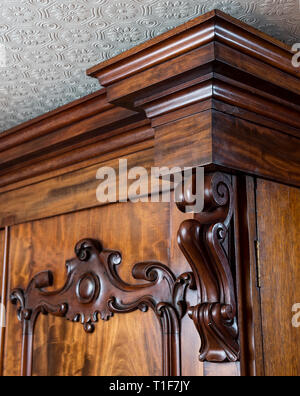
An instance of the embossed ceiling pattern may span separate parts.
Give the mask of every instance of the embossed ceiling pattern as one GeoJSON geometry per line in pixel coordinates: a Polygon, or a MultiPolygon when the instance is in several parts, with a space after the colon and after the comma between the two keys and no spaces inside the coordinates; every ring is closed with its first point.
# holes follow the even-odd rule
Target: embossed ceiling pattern
{"type": "Polygon", "coordinates": [[[85,69],[114,56],[123,51],[162,33],[212,9],[217,8],[290,44],[300,41],[300,0],[294,0],[160,0],[0,0],[0,44],[6,48],[6,67],[0,67],[0,132],[56,108],[99,89],[98,82],[85,76],[85,69]]]}

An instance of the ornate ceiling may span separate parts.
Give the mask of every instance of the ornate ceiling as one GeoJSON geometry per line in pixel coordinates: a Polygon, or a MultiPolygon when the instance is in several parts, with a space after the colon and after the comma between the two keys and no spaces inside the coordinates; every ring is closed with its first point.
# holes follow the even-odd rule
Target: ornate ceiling
{"type": "Polygon", "coordinates": [[[56,108],[99,89],[98,82],[85,76],[86,69],[123,51],[164,32],[214,8],[220,9],[269,34],[290,44],[300,41],[300,0],[145,0],[0,0],[0,58],[5,47],[6,55],[6,68],[0,59],[0,132],[56,108]]]}

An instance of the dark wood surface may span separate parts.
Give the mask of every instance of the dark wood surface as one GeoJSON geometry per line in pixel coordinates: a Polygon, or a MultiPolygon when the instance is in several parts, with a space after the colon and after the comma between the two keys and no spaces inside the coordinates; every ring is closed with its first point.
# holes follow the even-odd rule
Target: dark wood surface
{"type": "Polygon", "coordinates": [[[234,215],[234,243],[236,263],[236,276],[238,307],[238,311],[241,352],[241,374],[244,376],[265,376],[264,365],[261,310],[260,290],[258,283],[257,258],[256,245],[257,239],[256,190],[255,179],[251,177],[240,176],[234,178],[233,183],[236,203],[234,215]]]}
{"type": "Polygon", "coordinates": [[[270,376],[300,376],[300,330],[292,326],[292,319],[294,314],[292,310],[293,305],[300,302],[300,247],[299,243],[300,225],[300,190],[274,183],[258,180],[257,187],[257,209],[258,235],[260,247],[261,294],[264,347],[265,375],[270,376]]]}
{"type": "Polygon", "coordinates": [[[205,165],[212,163],[212,149],[211,126],[212,119],[210,110],[209,111],[176,121],[165,126],[161,126],[156,129],[155,142],[155,165],[161,167],[166,166],[170,168],[177,167],[190,167],[197,166],[201,164],[205,165]]]}
{"type": "MultiPolygon", "coordinates": [[[[204,207],[202,211],[195,212],[194,219],[184,221],[181,225],[178,232],[178,242],[179,246],[190,265],[194,276],[198,299],[196,306],[190,306],[188,313],[199,333],[201,340],[201,346],[199,360],[205,362],[237,362],[240,358],[239,334],[237,323],[237,306],[235,288],[231,263],[231,258],[229,250],[226,246],[228,241],[235,204],[235,198],[230,175],[219,173],[206,173],[204,179],[203,193],[204,197],[204,207]]],[[[184,212],[189,205],[182,195],[177,207],[184,212]]],[[[196,177],[192,177],[189,183],[190,196],[196,189],[196,177]]]]}
{"type": "MultiPolygon", "coordinates": [[[[182,375],[187,376],[191,375],[196,376],[203,376],[203,363],[199,361],[199,356],[198,351],[200,348],[200,342],[198,334],[193,324],[188,316],[185,316],[182,321],[182,338],[181,342],[182,348],[182,375]]],[[[185,214],[179,211],[173,199],[170,206],[170,250],[169,265],[175,273],[190,271],[190,266],[184,258],[178,245],[177,236],[177,232],[182,222],[193,217],[191,213],[185,214]]],[[[191,303],[196,303],[197,300],[195,291],[189,291],[188,298],[191,303]]]]}
{"type": "Polygon", "coordinates": [[[212,41],[216,38],[222,42],[229,43],[234,47],[241,49],[246,53],[254,54],[258,58],[263,59],[269,63],[279,65],[281,60],[280,68],[287,71],[292,74],[299,74],[299,72],[293,68],[289,61],[289,56],[291,52],[289,47],[281,42],[218,10],[215,10],[192,20],[160,36],[90,69],[87,73],[92,76],[103,77],[102,81],[104,86],[109,82],[119,80],[142,69],[149,68],[155,64],[160,63],[177,55],[188,51],[206,42],[212,41]],[[198,40],[195,40],[194,34],[198,40]],[[129,63],[125,62],[129,59],[129,63]]]}
{"type": "Polygon", "coordinates": [[[234,170],[238,170],[250,174],[255,174],[259,173],[267,178],[273,179],[276,172],[276,179],[288,184],[294,184],[300,187],[300,139],[290,136],[284,134],[272,129],[263,127],[256,124],[217,112],[213,118],[213,141],[214,149],[213,162],[217,165],[221,165],[234,170]]]}
{"type": "MultiPolygon", "coordinates": [[[[110,209],[104,207],[13,227],[11,233],[11,243],[14,249],[11,253],[9,290],[16,286],[26,286],[28,279],[38,272],[48,269],[54,272],[56,287],[62,287],[65,280],[64,261],[73,256],[74,244],[84,235],[101,239],[103,243],[123,252],[124,265],[120,269],[120,274],[125,281],[132,282],[131,272],[133,263],[151,259],[168,263],[169,210],[167,204],[157,205],[158,204],[147,205],[146,209],[141,204],[115,204],[110,209]],[[162,225],[158,228],[154,225],[158,222],[162,225]],[[152,228],[147,219],[151,219],[152,228]]],[[[86,335],[80,325],[69,323],[60,318],[47,317],[37,324],[34,346],[34,357],[33,375],[106,375],[116,374],[133,375],[162,375],[161,354],[161,339],[159,325],[155,316],[150,313],[145,315],[137,313],[132,316],[117,317],[109,323],[100,322],[94,335],[86,335]]],[[[17,335],[6,339],[4,375],[19,375],[21,358],[21,328],[15,316],[15,310],[12,305],[8,310],[8,324],[7,333],[17,335]]]]}
{"type": "MultiPolygon", "coordinates": [[[[3,307],[6,307],[7,303],[7,272],[8,250],[9,241],[8,239],[9,233],[9,229],[0,229],[0,303],[3,304],[3,307]]],[[[0,327],[0,376],[2,375],[3,371],[4,345],[5,337],[5,327],[0,327]]],[[[5,319],[2,315],[2,320],[5,319]]]]}
{"type": "MultiPolygon", "coordinates": [[[[11,243],[15,248],[10,257],[10,272],[9,291],[16,285],[25,287],[28,279],[37,272],[48,269],[54,272],[56,288],[64,285],[65,275],[63,261],[73,255],[73,245],[78,237],[87,234],[93,237],[100,236],[104,244],[109,244],[118,250],[123,251],[123,264],[120,268],[120,276],[126,281],[132,283],[132,264],[139,261],[158,260],[168,264],[169,268],[177,275],[190,269],[176,243],[176,232],[172,230],[187,216],[176,210],[177,214],[173,216],[173,211],[168,204],[135,204],[126,203],[102,207],[25,224],[13,227],[11,233],[11,243]],[[158,222],[162,227],[157,227],[158,222]]],[[[67,322],[60,318],[50,317],[41,317],[37,324],[34,344],[33,365],[33,375],[162,375],[161,350],[161,331],[156,317],[150,313],[134,313],[127,315],[117,315],[109,323],[99,322],[93,335],[85,335],[80,325],[67,322]],[[97,358],[93,365],[96,350],[97,358]],[[63,363],[57,366],[58,359],[63,363]]],[[[198,360],[197,351],[199,344],[199,338],[191,320],[187,318],[184,322],[182,330],[182,373],[188,375],[202,375],[202,365],[198,360]],[[194,347],[187,341],[193,339],[198,346],[194,347]]],[[[17,333],[15,338],[6,337],[4,375],[19,375],[20,371],[22,332],[15,315],[15,310],[12,305],[8,310],[8,333],[17,333]]]]}
{"type": "MultiPolygon", "coordinates": [[[[131,204],[127,203],[107,206],[47,219],[13,227],[11,233],[11,244],[16,248],[11,253],[10,264],[9,291],[16,285],[25,287],[28,279],[37,272],[47,269],[53,271],[56,287],[62,287],[65,279],[63,261],[73,255],[73,244],[79,236],[88,233],[92,238],[103,234],[102,243],[109,243],[117,249],[124,252],[123,257],[124,264],[120,268],[120,276],[125,280],[132,283],[132,263],[151,258],[168,264],[169,268],[176,274],[191,270],[177,245],[176,232],[183,220],[191,217],[178,211],[174,204],[131,204]],[[162,227],[157,227],[158,222],[162,227]]],[[[63,319],[50,316],[40,318],[37,324],[34,343],[33,366],[33,375],[162,375],[160,328],[154,314],[133,313],[129,315],[117,315],[109,323],[101,322],[97,324],[94,335],[85,335],[80,325],[67,322],[63,319]],[[93,364],[96,350],[98,359],[93,364]],[[57,365],[58,359],[62,365],[57,365]]],[[[197,352],[200,345],[199,337],[192,321],[186,315],[182,325],[182,375],[203,375],[203,364],[199,362],[197,352]]],[[[20,326],[15,316],[14,306],[8,306],[8,334],[17,334],[13,339],[7,336],[5,347],[5,360],[4,375],[19,375],[20,369],[22,339],[20,326]]],[[[239,375],[231,364],[221,368],[215,367],[215,374],[239,375]]],[[[194,292],[190,291],[189,300],[194,301],[194,292]]]]}
{"type": "MultiPolygon", "coordinates": [[[[100,182],[96,178],[97,171],[100,167],[107,166],[112,167],[118,174],[119,164],[119,158],[114,157],[122,152],[116,152],[113,156],[115,159],[84,168],[55,177],[15,190],[9,191],[0,195],[0,224],[5,225],[19,224],[28,221],[65,213],[92,207],[101,206],[96,197],[96,190],[100,182]],[[23,210],[23,203],[26,202],[26,211],[23,210]]],[[[153,150],[149,149],[125,156],[129,167],[142,166],[148,169],[153,165],[153,150]]]]}
{"type": "MultiPolygon", "coordinates": [[[[5,243],[5,231],[4,229],[0,229],[0,290],[2,290],[2,284],[3,266],[4,253],[5,243]]],[[[2,299],[2,294],[1,296],[1,301],[2,299]]]]}
{"type": "MultiPolygon", "coordinates": [[[[7,284],[4,288],[4,298],[15,286],[24,288],[35,274],[46,269],[54,271],[56,288],[62,286],[65,280],[64,261],[74,256],[73,250],[75,243],[85,237],[100,239],[107,248],[122,251],[124,263],[120,269],[120,277],[131,284],[133,263],[155,259],[167,264],[176,276],[192,269],[177,245],[177,231],[184,220],[191,220],[191,216],[178,211],[174,203],[120,204],[103,205],[96,200],[96,171],[101,166],[111,166],[117,170],[119,157],[128,158],[129,167],[174,166],[188,167],[205,166],[207,171],[217,170],[232,175],[235,201],[232,228],[225,250],[232,258],[231,268],[236,287],[241,362],[219,364],[198,361],[199,335],[192,320],[186,315],[182,322],[182,374],[187,375],[266,375],[284,374],[299,375],[299,331],[291,326],[293,304],[300,302],[297,286],[299,282],[299,190],[288,185],[300,187],[300,87],[299,70],[291,66],[292,51],[287,46],[218,11],[213,11],[100,65],[87,72],[101,81],[106,88],[43,116],[2,133],[0,137],[0,261],[2,265],[4,227],[10,226],[9,252],[7,284]],[[255,239],[260,239],[260,255],[255,249],[255,239]],[[259,180],[257,187],[252,176],[271,180],[259,180]]],[[[161,330],[155,314],[135,312],[128,315],[117,315],[112,322],[98,324],[94,335],[86,335],[79,326],[51,316],[41,318],[37,324],[33,348],[33,375],[159,375],[163,373],[161,330]]],[[[13,306],[8,305],[8,329],[0,334],[4,345],[4,375],[20,375],[22,334],[13,306]]],[[[200,304],[197,292],[190,290],[187,297],[192,307],[200,304]]],[[[32,340],[28,337],[24,345],[29,348],[32,340]]],[[[202,250],[209,248],[205,241],[202,250]]]]}
{"type": "Polygon", "coordinates": [[[177,278],[167,265],[156,260],[150,260],[134,264],[132,268],[132,278],[136,280],[145,281],[141,284],[134,284],[123,281],[119,274],[119,267],[122,263],[122,252],[105,248],[101,242],[94,239],[87,238],[77,242],[75,249],[76,256],[66,262],[66,279],[64,287],[56,290],[49,290],[54,284],[52,271],[46,270],[37,274],[30,280],[26,289],[16,287],[10,294],[10,302],[17,306],[17,316],[23,329],[23,336],[21,376],[32,376],[32,369],[34,338],[36,324],[42,314],[64,318],[74,323],[81,323],[85,332],[92,335],[99,320],[106,321],[113,320],[115,315],[128,314],[139,310],[145,313],[152,309],[161,327],[163,376],[181,376],[181,320],[187,312],[187,304],[186,295],[188,289],[194,288],[194,277],[191,272],[182,274],[177,278]]]}
{"type": "Polygon", "coordinates": [[[227,157],[227,167],[252,173],[275,180],[299,186],[298,157],[300,135],[299,122],[300,84],[299,69],[293,67],[291,61],[293,54],[289,47],[219,11],[212,11],[89,70],[88,74],[98,79],[106,88],[43,116],[5,132],[0,135],[0,187],[14,189],[26,180],[29,185],[33,178],[45,179],[50,172],[66,169],[71,166],[122,147],[129,147],[148,139],[155,139],[155,156],[159,164],[166,151],[166,161],[173,150],[176,157],[181,159],[180,165],[190,166],[195,164],[195,154],[193,149],[191,161],[185,161],[186,154],[192,145],[204,147],[197,155],[197,165],[217,164],[227,157]],[[254,124],[230,125],[228,135],[223,138],[234,139],[240,134],[235,130],[243,128],[250,134],[242,137],[247,143],[243,151],[249,164],[255,154],[256,164],[250,169],[243,167],[244,160],[237,151],[233,153],[226,143],[221,149],[218,140],[209,151],[210,141],[215,133],[204,126],[219,122],[218,114],[213,111],[209,122],[201,112],[211,110],[216,107],[213,101],[218,101],[223,113],[230,114],[233,119],[226,118],[225,124],[239,123],[246,113],[254,124]],[[203,119],[194,134],[195,113],[203,119]],[[183,128],[187,128],[190,139],[178,130],[183,128]],[[294,158],[290,158],[290,146],[295,147],[294,158]],[[291,134],[294,138],[286,139],[285,133],[291,134]],[[142,123],[145,130],[140,129],[142,123]]]}

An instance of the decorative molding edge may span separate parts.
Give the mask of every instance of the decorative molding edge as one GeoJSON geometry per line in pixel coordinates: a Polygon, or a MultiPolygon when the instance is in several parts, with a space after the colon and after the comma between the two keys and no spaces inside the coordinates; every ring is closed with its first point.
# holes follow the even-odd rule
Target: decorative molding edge
{"type": "Polygon", "coordinates": [[[11,302],[17,306],[18,319],[23,323],[23,337],[22,376],[32,376],[33,341],[35,324],[40,314],[49,314],[65,318],[70,321],[82,323],[87,333],[93,333],[99,315],[102,320],[108,320],[115,314],[128,313],[138,310],[145,312],[150,308],[154,311],[161,324],[163,339],[163,364],[165,376],[181,375],[180,321],[187,311],[186,294],[187,288],[195,288],[193,273],[184,273],[177,279],[167,266],[157,262],[146,262],[136,264],[133,269],[133,275],[135,279],[148,281],[144,284],[134,285],[127,284],[119,277],[117,268],[122,262],[121,254],[116,251],[104,250],[99,242],[91,239],[79,241],[75,248],[76,258],[66,262],[67,270],[67,279],[65,285],[62,289],[52,292],[47,291],[44,289],[53,285],[53,276],[50,271],[42,272],[36,275],[30,282],[26,290],[18,289],[13,290],[11,294],[11,302]]]}
{"type": "MultiPolygon", "coordinates": [[[[205,175],[205,206],[202,213],[195,214],[195,218],[182,223],[178,233],[178,242],[182,251],[192,268],[198,292],[198,298],[199,302],[196,306],[189,309],[189,315],[193,321],[199,333],[201,340],[200,361],[219,362],[227,361],[234,362],[240,359],[240,347],[238,341],[238,332],[236,316],[237,310],[233,277],[225,245],[228,235],[234,207],[234,197],[232,185],[229,176],[219,173],[205,175]]],[[[186,204],[183,199],[178,205],[179,210],[184,210],[186,204]]],[[[189,184],[193,189],[193,183],[189,184]]]]}

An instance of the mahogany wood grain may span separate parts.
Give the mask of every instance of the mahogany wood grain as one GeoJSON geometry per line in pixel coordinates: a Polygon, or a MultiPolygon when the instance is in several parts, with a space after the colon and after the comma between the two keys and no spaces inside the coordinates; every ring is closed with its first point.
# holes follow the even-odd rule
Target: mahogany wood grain
{"type": "Polygon", "coordinates": [[[256,209],[255,180],[249,176],[239,176],[233,178],[236,203],[234,218],[234,241],[236,261],[237,295],[239,303],[238,308],[239,326],[241,350],[241,376],[264,376],[264,368],[263,347],[260,292],[258,282],[257,259],[255,247],[257,239],[256,218],[256,209]]]}
{"type": "MultiPolygon", "coordinates": [[[[285,165],[282,159],[290,157],[290,147],[296,147],[295,155],[297,159],[300,134],[299,101],[300,97],[299,78],[299,69],[293,67],[291,61],[293,54],[289,47],[219,11],[213,11],[202,16],[89,70],[88,74],[99,79],[106,88],[2,134],[0,138],[0,186],[12,189],[28,178],[47,176],[51,172],[63,169],[118,147],[129,147],[141,141],[142,135],[133,133],[128,139],[124,139],[120,127],[136,129],[136,124],[143,122],[150,128],[151,120],[156,141],[155,156],[159,164],[166,153],[167,166],[172,157],[182,158],[180,165],[187,166],[219,164],[229,169],[244,171],[243,158],[238,150],[232,152],[226,140],[222,148],[218,141],[212,148],[210,142],[213,132],[209,127],[206,134],[202,133],[204,141],[199,141],[199,126],[193,125],[197,113],[204,121],[198,121],[201,129],[204,123],[212,125],[218,123],[220,115],[212,111],[217,101],[221,103],[223,113],[229,113],[233,118],[231,123],[239,122],[239,116],[251,118],[256,125],[230,125],[231,133],[230,140],[240,135],[238,129],[243,128],[249,133],[257,136],[250,144],[254,146],[255,164],[247,172],[284,182],[298,186],[297,160],[293,159],[285,165]],[[276,133],[275,130],[293,135],[297,140],[289,139],[276,133]],[[211,120],[204,119],[203,111],[211,111],[211,120]],[[179,133],[180,128],[189,129],[189,134],[184,136],[179,133]],[[191,165],[183,160],[191,150],[191,165]],[[203,150],[201,155],[192,147],[200,144],[203,150]],[[262,150],[267,152],[271,159],[262,158],[262,150]],[[269,128],[266,132],[262,131],[261,126],[269,128]],[[296,163],[293,173],[290,168],[296,163]]],[[[249,136],[243,136],[247,140],[248,148],[242,140],[247,165],[252,162],[249,136]]]]}
{"type": "MultiPolygon", "coordinates": [[[[119,159],[114,159],[109,161],[81,169],[28,186],[15,190],[0,194],[0,225],[8,225],[19,224],[23,222],[42,218],[88,208],[99,206],[102,204],[97,201],[96,190],[100,183],[96,178],[97,171],[100,167],[107,166],[114,168],[118,175],[119,159]],[[26,211],[23,210],[23,203],[26,203],[26,211]]],[[[153,165],[153,148],[124,157],[128,160],[128,168],[136,166],[142,166],[148,169],[153,165]]]]}
{"type": "MultiPolygon", "coordinates": [[[[198,333],[193,323],[188,316],[184,316],[182,323],[182,372],[183,376],[202,376],[210,374],[216,376],[220,375],[222,372],[224,376],[240,376],[239,362],[232,364],[213,364],[203,363],[199,361],[198,352],[201,344],[198,333]]],[[[170,227],[171,231],[170,240],[170,258],[169,265],[175,273],[190,271],[190,267],[187,261],[184,257],[179,247],[177,237],[177,232],[184,220],[193,219],[193,214],[189,213],[185,214],[178,210],[177,205],[173,202],[171,203],[170,220],[170,227]]],[[[187,299],[190,305],[197,305],[197,292],[190,289],[187,299]]]]}
{"type": "MultiPolygon", "coordinates": [[[[150,139],[129,146],[121,147],[118,150],[105,153],[96,153],[87,156],[88,158],[79,162],[72,163],[71,165],[65,166],[62,168],[51,170],[47,169],[45,173],[39,175],[39,166],[36,167],[38,175],[34,176],[28,174],[26,177],[18,181],[14,181],[10,184],[7,184],[0,188],[0,193],[16,190],[18,189],[63,175],[98,164],[107,162],[116,158],[119,158],[150,149],[154,147],[154,141],[150,139]]],[[[14,180],[19,180],[17,172],[7,173],[7,174],[1,178],[4,184],[8,177],[14,180]]],[[[27,168],[18,170],[20,173],[24,171],[25,173],[27,168]]],[[[44,162],[39,163],[41,168],[44,162]]],[[[68,161],[67,157],[64,158],[68,161]]],[[[87,151],[89,152],[89,147],[87,151]]]]}
{"type": "Polygon", "coordinates": [[[213,100],[212,108],[220,112],[225,113],[234,117],[251,122],[260,126],[266,127],[277,131],[289,136],[293,136],[299,139],[299,128],[295,128],[290,126],[285,123],[280,122],[273,119],[269,119],[257,113],[251,112],[247,110],[240,107],[234,106],[217,100],[213,100]]]}
{"type": "Polygon", "coordinates": [[[161,167],[166,166],[170,168],[177,167],[184,167],[203,166],[212,163],[212,147],[211,128],[212,122],[210,110],[184,119],[156,128],[155,143],[155,165],[161,167]]]}
{"type": "MultiPolygon", "coordinates": [[[[198,358],[198,351],[200,347],[200,342],[198,334],[193,323],[187,315],[182,319],[182,335],[181,339],[182,353],[182,376],[203,376],[203,363],[200,362],[198,358]]],[[[170,249],[169,266],[176,274],[190,271],[190,267],[179,248],[177,240],[177,233],[180,226],[183,221],[193,217],[191,214],[184,214],[177,209],[175,202],[171,202],[170,211],[170,249]]],[[[191,290],[188,293],[187,299],[190,304],[196,303],[196,292],[191,290]]],[[[173,195],[171,200],[174,201],[173,195]]]]}
{"type": "Polygon", "coordinates": [[[274,65],[292,74],[299,74],[297,70],[293,68],[290,62],[290,58],[291,52],[289,47],[267,35],[229,16],[218,10],[214,10],[190,21],[166,33],[124,53],[112,59],[102,63],[88,70],[89,76],[97,76],[104,86],[122,79],[186,52],[193,50],[196,47],[217,39],[231,46],[265,61],[270,64],[274,65]]]}
{"type": "MultiPolygon", "coordinates": [[[[233,181],[235,201],[232,226],[234,240],[230,245],[231,231],[223,245],[226,254],[234,252],[231,271],[236,266],[236,281],[241,362],[217,364],[198,362],[199,336],[192,320],[186,315],[182,321],[182,371],[184,375],[245,375],[300,375],[299,358],[300,354],[299,329],[292,327],[292,305],[300,303],[299,286],[299,236],[300,190],[286,185],[300,187],[300,70],[292,66],[290,48],[253,28],[218,11],[213,11],[89,70],[88,74],[98,79],[107,88],[0,134],[0,282],[3,302],[12,288],[26,286],[33,275],[48,268],[55,273],[55,289],[63,286],[65,279],[64,261],[74,256],[73,247],[82,238],[100,239],[106,247],[123,252],[123,264],[120,268],[120,277],[129,283],[133,282],[131,271],[136,262],[156,260],[166,264],[177,276],[191,269],[177,244],[177,231],[184,220],[190,220],[191,216],[179,212],[173,203],[131,203],[101,204],[96,199],[97,180],[96,173],[100,166],[110,166],[117,170],[119,158],[127,158],[129,167],[142,166],[149,170],[151,166],[186,167],[206,166],[206,170],[225,170],[233,181]],[[260,239],[260,254],[256,255],[254,241],[260,239]],[[262,277],[260,290],[257,279],[260,272],[262,277]],[[256,191],[254,175],[259,178],[256,191]]],[[[161,375],[163,370],[161,329],[154,314],[137,312],[129,315],[118,315],[109,322],[97,324],[95,335],[85,335],[80,325],[67,322],[62,318],[43,317],[38,320],[34,342],[33,375],[161,375]]],[[[22,333],[13,308],[9,303],[7,335],[2,330],[0,340],[0,374],[8,375],[19,376],[22,359],[22,333]]],[[[189,289],[188,300],[191,308],[199,303],[196,292],[189,289]]],[[[23,356],[33,340],[25,336],[23,356]]],[[[30,372],[31,361],[23,360],[23,371],[30,372]]],[[[203,241],[202,252],[208,248],[203,241]]]]}
{"type": "Polygon", "coordinates": [[[225,363],[221,364],[213,363],[206,362],[205,364],[204,362],[204,376],[207,377],[238,377],[241,375],[240,368],[240,364],[238,363],[225,363]]]}
{"type": "Polygon", "coordinates": [[[99,323],[93,335],[86,335],[81,328],[80,337],[73,323],[64,321],[62,325],[58,325],[58,319],[51,317],[41,317],[37,324],[36,332],[40,335],[36,338],[34,349],[33,376],[137,376],[149,375],[160,376],[162,372],[160,329],[152,312],[145,313],[136,312],[129,315],[117,315],[112,321],[99,323]]]}
{"type": "MultiPolygon", "coordinates": [[[[0,290],[2,290],[2,286],[3,270],[4,259],[5,243],[5,229],[1,228],[3,229],[0,229],[0,290]]],[[[0,296],[2,303],[2,292],[0,296]]]]}
{"type": "Polygon", "coordinates": [[[1,321],[0,328],[0,377],[3,373],[4,346],[5,339],[6,311],[5,311],[7,304],[7,287],[8,273],[7,275],[8,267],[9,243],[9,228],[0,229],[0,302],[1,306],[0,308],[1,312],[1,316],[0,321],[1,321]]]}
{"type": "Polygon", "coordinates": [[[7,167],[18,162],[24,162],[29,159],[37,157],[46,152],[49,153],[63,148],[72,143],[76,143],[87,140],[89,138],[101,135],[109,135],[109,131],[113,128],[112,125],[115,125],[115,129],[121,124],[121,120],[128,118],[128,111],[124,109],[123,110],[115,109],[101,113],[82,121],[62,129],[58,129],[51,134],[37,138],[21,145],[14,146],[10,149],[3,151],[0,157],[0,163],[2,168],[7,167]]]}
{"type": "MultiPolygon", "coordinates": [[[[47,268],[55,273],[55,287],[63,286],[65,278],[64,260],[72,257],[74,244],[84,235],[101,239],[105,245],[123,252],[123,264],[119,275],[126,281],[132,283],[131,271],[134,263],[151,259],[168,263],[169,211],[169,204],[138,204],[124,203],[88,210],[13,227],[11,233],[11,244],[14,248],[10,258],[10,267],[9,290],[17,285],[24,286],[34,274],[47,268]],[[155,227],[156,223],[161,223],[161,227],[155,227]]],[[[154,315],[148,314],[144,316],[132,315],[112,318],[109,324],[100,322],[95,334],[87,337],[79,324],[67,323],[59,318],[46,318],[37,324],[34,346],[34,375],[52,374],[61,375],[109,375],[116,373],[126,375],[157,375],[162,374],[161,355],[161,331],[157,320],[154,315]],[[90,362],[93,355],[96,364],[90,362]]],[[[6,339],[4,375],[20,375],[21,333],[20,325],[16,319],[14,307],[8,307],[8,333],[17,335],[6,339]]]]}
{"type": "MultiPolygon", "coordinates": [[[[95,158],[103,156],[108,153],[118,152],[116,157],[122,149],[127,148],[127,152],[132,152],[134,146],[153,139],[154,135],[153,129],[147,125],[137,128],[130,128],[130,124],[127,128],[119,128],[112,132],[103,136],[97,137],[84,142],[84,144],[73,145],[71,151],[56,149],[54,157],[52,152],[45,155],[37,161],[34,157],[21,163],[17,163],[9,168],[9,173],[6,169],[0,170],[0,186],[4,186],[31,178],[42,174],[46,175],[49,172],[65,168],[74,164],[95,158]]],[[[85,165],[83,163],[81,167],[85,165]]]]}
{"type": "Polygon", "coordinates": [[[261,297],[265,364],[265,375],[270,376],[300,376],[300,329],[292,326],[292,319],[294,314],[292,310],[293,305],[300,302],[300,247],[299,242],[300,226],[300,190],[279,184],[273,183],[259,179],[257,183],[257,208],[258,234],[260,246],[261,297]]]}
{"type": "MultiPolygon", "coordinates": [[[[232,231],[232,221],[235,203],[231,176],[220,172],[211,173],[206,171],[204,177],[203,187],[204,202],[203,209],[194,212],[194,219],[185,221],[181,225],[178,231],[178,244],[182,252],[191,266],[194,275],[197,292],[197,305],[189,307],[188,314],[193,321],[201,339],[201,346],[199,358],[201,362],[212,362],[216,363],[231,362],[239,362],[240,356],[239,333],[237,323],[237,302],[232,261],[233,257],[232,250],[229,242],[232,231]]],[[[187,192],[183,195],[182,190],[178,191],[180,199],[177,204],[179,211],[194,211],[186,200],[185,196],[191,196],[197,187],[197,179],[194,174],[189,180],[186,188],[187,192]]]]}
{"type": "Polygon", "coordinates": [[[244,172],[250,174],[260,174],[267,178],[279,180],[285,183],[292,184],[300,187],[300,140],[271,129],[230,116],[217,112],[213,111],[214,115],[213,120],[213,163],[227,168],[244,172]]]}

